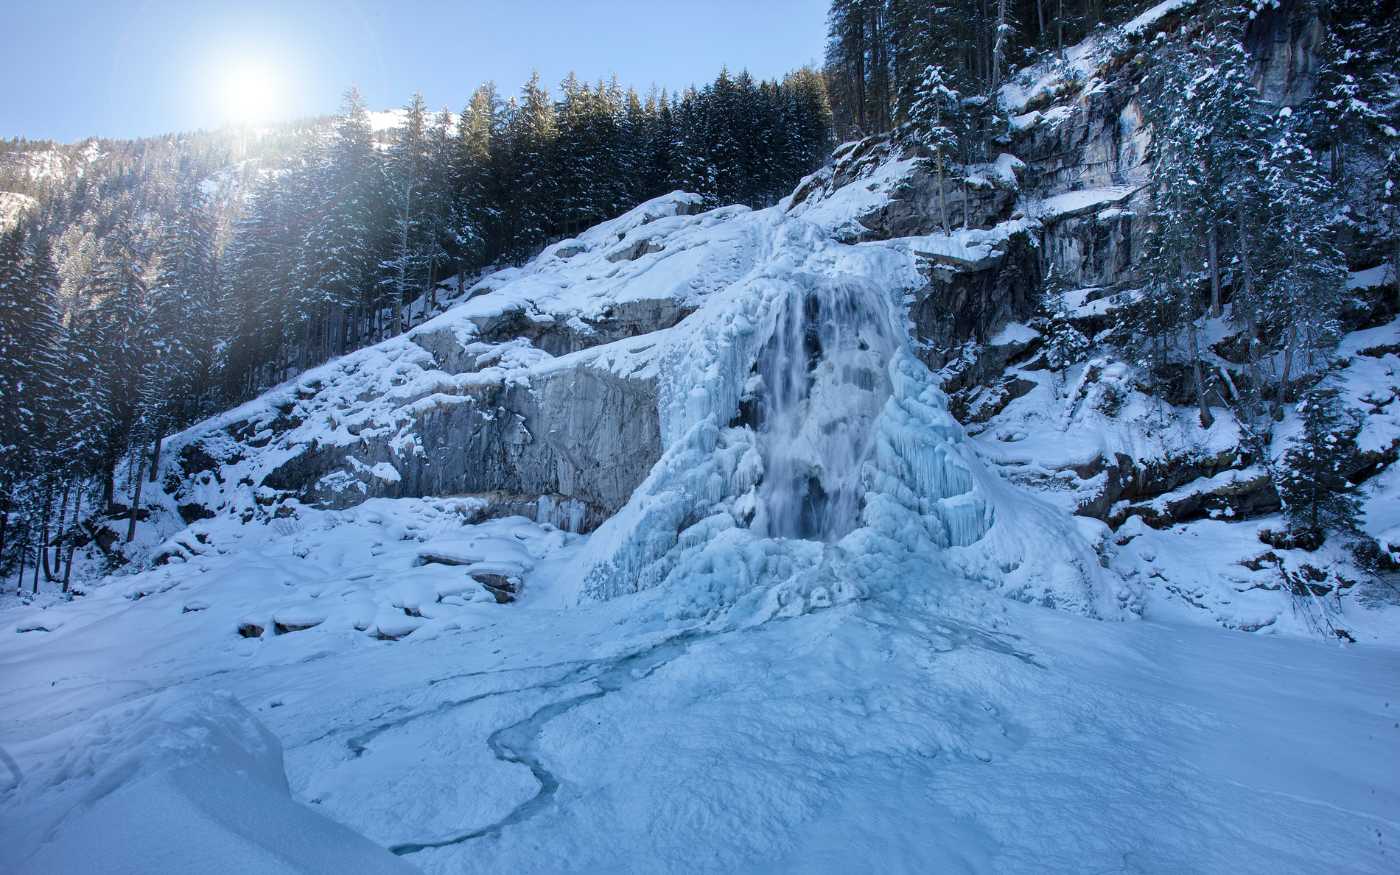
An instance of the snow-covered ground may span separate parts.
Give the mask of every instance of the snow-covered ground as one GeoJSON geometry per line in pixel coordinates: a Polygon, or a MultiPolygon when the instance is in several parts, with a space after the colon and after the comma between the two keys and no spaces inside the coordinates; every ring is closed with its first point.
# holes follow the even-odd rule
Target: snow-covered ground
{"type": "Polygon", "coordinates": [[[0,634],[0,695],[5,703],[0,868],[11,872],[394,871],[408,863],[430,872],[565,871],[1393,871],[1400,825],[1400,653],[1389,647],[1358,648],[1150,622],[1108,623],[1007,601],[946,579],[908,579],[894,591],[785,619],[738,611],[705,624],[671,621],[659,590],[581,607],[551,608],[550,590],[568,587],[580,539],[515,519],[462,527],[449,504],[376,501],[349,512],[311,512],[298,530],[231,526],[197,562],[150,571],[41,615],[50,630],[0,634]],[[531,566],[535,597],[505,606],[468,593],[462,568],[420,563],[425,555],[473,552],[531,566]],[[394,612],[416,630],[396,641],[373,632],[393,630],[394,612]],[[237,633],[248,622],[267,624],[260,638],[237,633]]]}

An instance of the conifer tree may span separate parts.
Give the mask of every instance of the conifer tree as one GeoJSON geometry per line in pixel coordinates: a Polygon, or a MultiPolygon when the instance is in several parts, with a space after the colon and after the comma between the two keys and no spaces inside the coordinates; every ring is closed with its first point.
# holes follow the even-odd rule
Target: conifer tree
{"type": "Polygon", "coordinates": [[[429,121],[426,106],[420,93],[415,93],[405,110],[404,121],[397,130],[389,155],[387,171],[391,211],[391,240],[389,256],[379,264],[382,272],[380,284],[389,291],[388,307],[393,314],[394,333],[409,326],[409,308],[413,301],[429,287],[434,269],[443,259],[435,220],[438,194],[432,187],[432,155],[429,136],[429,121]]]}
{"type": "Polygon", "coordinates": [[[1358,529],[1360,505],[1346,477],[1355,455],[1357,423],[1345,414],[1336,390],[1323,388],[1311,391],[1299,403],[1297,408],[1303,429],[1285,453],[1277,470],[1277,487],[1294,535],[1304,542],[1319,546],[1329,532],[1352,532],[1358,529]]]}
{"type": "Polygon", "coordinates": [[[960,95],[947,85],[942,68],[931,64],[925,70],[909,113],[908,127],[910,138],[930,154],[938,183],[940,224],[946,234],[950,229],[946,198],[946,175],[950,157],[956,152],[965,121],[960,95]]]}
{"type": "Polygon", "coordinates": [[[384,208],[388,200],[383,170],[373,144],[367,111],[357,90],[352,88],[346,95],[344,109],[335,134],[322,157],[310,196],[314,199],[313,215],[302,244],[301,272],[305,282],[301,303],[304,312],[314,313],[303,350],[304,366],[347,350],[352,332],[352,319],[361,303],[379,307],[381,300],[370,291],[376,288],[380,262],[386,245],[384,208]]]}
{"type": "Polygon", "coordinates": [[[202,409],[199,400],[215,337],[210,330],[216,299],[217,279],[212,227],[207,213],[198,201],[198,188],[188,185],[182,192],[173,215],[168,220],[158,249],[156,270],[148,292],[146,308],[149,315],[143,326],[146,336],[141,343],[148,352],[141,377],[140,400],[141,430],[152,448],[150,479],[156,479],[162,439],[172,428],[191,419],[202,409]]]}
{"type": "Polygon", "coordinates": [[[452,207],[452,240],[462,262],[460,269],[475,270],[485,266],[500,253],[499,200],[494,172],[497,160],[497,137],[501,127],[500,104],[494,85],[489,82],[476,90],[459,118],[453,162],[450,170],[454,195],[452,207]]]}
{"type": "Polygon", "coordinates": [[[1270,239],[1264,266],[1268,276],[1265,292],[1271,332],[1280,338],[1282,360],[1273,401],[1274,419],[1279,419],[1298,364],[1313,365],[1324,359],[1339,337],[1338,317],[1343,301],[1346,277],[1345,262],[1332,240],[1332,198],[1330,185],[1304,142],[1301,130],[1290,123],[1287,110],[1268,158],[1264,178],[1265,193],[1271,206],[1270,239]]]}
{"type": "Polygon", "coordinates": [[[112,505],[117,467],[133,443],[138,420],[141,377],[149,351],[142,342],[150,335],[143,329],[148,315],[146,309],[146,285],[142,269],[131,246],[132,232],[122,227],[109,235],[108,242],[84,290],[84,297],[93,308],[93,338],[99,345],[93,348],[95,358],[100,364],[100,376],[104,383],[102,394],[107,400],[109,412],[101,462],[103,504],[112,505]]]}
{"type": "Polygon", "coordinates": [[[45,240],[30,246],[23,224],[0,236],[0,559],[3,559],[11,516],[34,497],[22,488],[35,473],[46,471],[54,461],[48,450],[48,439],[58,419],[61,329],[57,313],[58,282],[45,240]]]}

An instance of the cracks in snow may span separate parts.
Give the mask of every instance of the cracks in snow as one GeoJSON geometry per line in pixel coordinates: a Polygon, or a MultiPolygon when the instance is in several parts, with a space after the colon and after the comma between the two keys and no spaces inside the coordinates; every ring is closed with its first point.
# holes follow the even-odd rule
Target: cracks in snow
{"type": "Polygon", "coordinates": [[[358,758],[376,736],[410,722],[499,696],[535,691],[553,691],[581,684],[593,684],[595,689],[541,706],[523,719],[497,729],[489,735],[486,742],[497,762],[526,766],[538,785],[536,792],[498,819],[486,825],[441,839],[390,844],[389,851],[401,857],[426,850],[458,845],[475,839],[498,835],[504,829],[532,818],[549,807],[558,793],[561,781],[545,764],[537,748],[538,739],[545,724],[587,703],[626,689],[682,655],[696,642],[723,634],[725,630],[708,631],[689,629],[650,646],[621,656],[577,663],[557,663],[555,667],[574,664],[579,666],[561,677],[528,686],[476,694],[459,700],[444,702],[432,709],[380,725],[346,742],[354,757],[358,758]]]}

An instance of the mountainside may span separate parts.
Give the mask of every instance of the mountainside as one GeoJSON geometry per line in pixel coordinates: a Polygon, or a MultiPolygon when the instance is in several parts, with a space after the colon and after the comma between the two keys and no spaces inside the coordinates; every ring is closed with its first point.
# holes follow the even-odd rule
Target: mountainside
{"type": "MultiPolygon", "coordinates": [[[[947,173],[925,142],[899,132],[850,142],[774,207],[710,206],[700,194],[673,191],[547,247],[532,259],[441,290],[440,313],[394,337],[338,357],[168,438],[134,515],[104,511],[88,522],[72,599],[48,592],[0,608],[0,692],[13,706],[0,731],[11,782],[0,797],[0,860],[11,871],[81,872],[99,852],[113,871],[925,871],[1389,871],[1400,817],[1395,727],[1400,531],[1400,278],[1362,217],[1345,226],[1346,289],[1333,354],[1292,364],[1292,346],[1258,356],[1240,319],[1248,266],[1234,268],[1219,312],[1191,323],[1192,357],[1176,343],[1151,360],[1138,346],[1162,210],[1144,53],[1194,24],[1192,2],[1170,0],[1012,77],[998,93],[1010,125],[987,160],[947,173]],[[1356,416],[1343,471],[1361,532],[1311,543],[1291,535],[1283,491],[1320,386],[1356,416]],[[1261,396],[1278,409],[1262,441],[1250,405],[1261,396]]],[[[1250,20],[1250,75],[1271,116],[1302,103],[1313,84],[1316,32],[1274,9],[1250,20]]],[[[1360,163],[1346,209],[1370,217],[1384,169],[1360,163]]]]}

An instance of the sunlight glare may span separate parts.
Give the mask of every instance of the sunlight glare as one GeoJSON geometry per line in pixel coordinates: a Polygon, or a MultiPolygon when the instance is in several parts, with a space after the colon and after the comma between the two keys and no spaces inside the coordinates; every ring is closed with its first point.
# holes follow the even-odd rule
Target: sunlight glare
{"type": "Polygon", "coordinates": [[[221,72],[221,97],[224,114],[229,121],[241,124],[248,124],[272,120],[279,115],[285,86],[274,66],[260,59],[244,59],[226,66],[221,72]]]}

